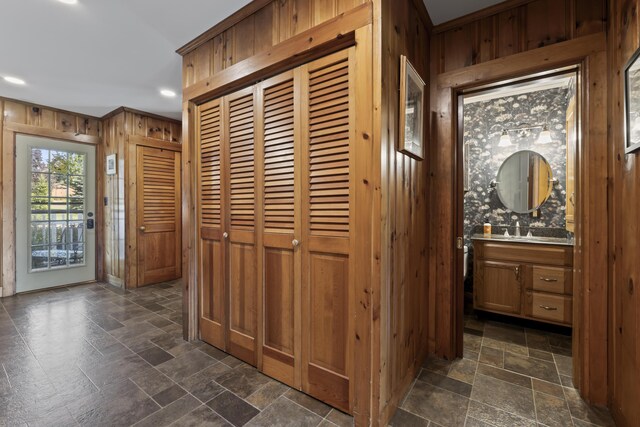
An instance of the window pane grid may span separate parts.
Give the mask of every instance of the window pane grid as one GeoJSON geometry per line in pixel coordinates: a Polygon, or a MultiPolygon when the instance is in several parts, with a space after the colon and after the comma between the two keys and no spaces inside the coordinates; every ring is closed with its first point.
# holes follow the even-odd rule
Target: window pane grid
{"type": "Polygon", "coordinates": [[[84,230],[85,208],[84,192],[86,154],[36,148],[31,148],[30,211],[29,220],[31,257],[30,270],[39,270],[67,268],[85,264],[84,254],[85,238],[84,230]]]}

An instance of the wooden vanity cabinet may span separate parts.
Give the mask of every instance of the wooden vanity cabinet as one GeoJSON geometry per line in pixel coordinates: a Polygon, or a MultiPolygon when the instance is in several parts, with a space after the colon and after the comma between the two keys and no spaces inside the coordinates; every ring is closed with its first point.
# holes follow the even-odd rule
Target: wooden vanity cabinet
{"type": "Polygon", "coordinates": [[[573,291],[572,268],[573,250],[572,246],[529,243],[517,243],[496,241],[474,240],[474,309],[509,315],[567,326],[572,324],[572,299],[573,291]]]}

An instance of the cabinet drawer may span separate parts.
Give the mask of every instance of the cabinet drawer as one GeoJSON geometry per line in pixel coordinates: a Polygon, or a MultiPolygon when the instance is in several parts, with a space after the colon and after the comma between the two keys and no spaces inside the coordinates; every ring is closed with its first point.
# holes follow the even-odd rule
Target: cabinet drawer
{"type": "Polygon", "coordinates": [[[572,295],[572,272],[570,269],[542,266],[532,266],[532,289],[535,291],[540,291],[561,294],[572,295]]]}
{"type": "Polygon", "coordinates": [[[572,318],[572,296],[566,296],[556,295],[534,292],[528,292],[527,299],[527,315],[537,319],[550,321],[558,323],[571,324],[572,318]]]}

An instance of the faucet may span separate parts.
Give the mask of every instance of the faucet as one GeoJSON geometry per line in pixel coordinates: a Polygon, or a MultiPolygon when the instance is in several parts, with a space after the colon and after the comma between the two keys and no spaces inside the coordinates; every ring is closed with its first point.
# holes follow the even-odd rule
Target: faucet
{"type": "Polygon", "coordinates": [[[521,237],[521,234],[519,221],[516,221],[515,232],[515,237],[521,237]]]}

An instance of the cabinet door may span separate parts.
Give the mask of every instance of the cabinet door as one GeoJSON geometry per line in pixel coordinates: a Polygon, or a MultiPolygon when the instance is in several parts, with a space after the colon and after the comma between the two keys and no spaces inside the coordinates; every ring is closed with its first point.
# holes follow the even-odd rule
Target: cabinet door
{"type": "Polygon", "coordinates": [[[346,411],[350,410],[350,389],[352,337],[352,318],[350,309],[353,299],[354,280],[349,248],[353,221],[350,207],[353,184],[350,165],[354,127],[351,98],[353,99],[350,49],[324,58],[302,67],[301,85],[303,134],[302,208],[303,228],[302,251],[302,277],[303,349],[302,372],[303,390],[317,398],[346,411]]]}
{"type": "Polygon", "coordinates": [[[300,236],[300,178],[296,177],[298,170],[295,160],[300,150],[293,141],[299,140],[294,124],[294,116],[298,115],[299,107],[294,96],[294,72],[290,71],[268,80],[258,86],[260,105],[258,111],[261,120],[258,140],[263,143],[260,155],[262,160],[263,228],[262,245],[263,285],[262,368],[263,372],[293,387],[300,388],[300,255],[296,243],[300,236]]]}
{"type": "Polygon", "coordinates": [[[511,314],[520,314],[521,310],[521,285],[522,267],[520,264],[501,262],[479,261],[477,271],[476,282],[474,285],[474,300],[475,308],[483,309],[511,314]]]}
{"type": "Polygon", "coordinates": [[[222,109],[222,101],[218,99],[199,106],[198,121],[198,162],[197,166],[199,206],[198,219],[199,237],[199,290],[200,330],[202,340],[226,351],[226,307],[224,303],[226,294],[225,283],[226,272],[225,263],[225,245],[223,241],[223,231],[227,225],[221,208],[225,203],[222,182],[222,109]]]}
{"type": "Polygon", "coordinates": [[[250,364],[256,365],[257,295],[256,219],[255,149],[254,145],[255,135],[255,113],[254,88],[251,87],[228,96],[224,99],[225,135],[223,144],[224,176],[227,185],[228,203],[224,204],[227,223],[226,231],[227,247],[226,278],[227,282],[228,326],[227,349],[229,353],[250,364]]]}

